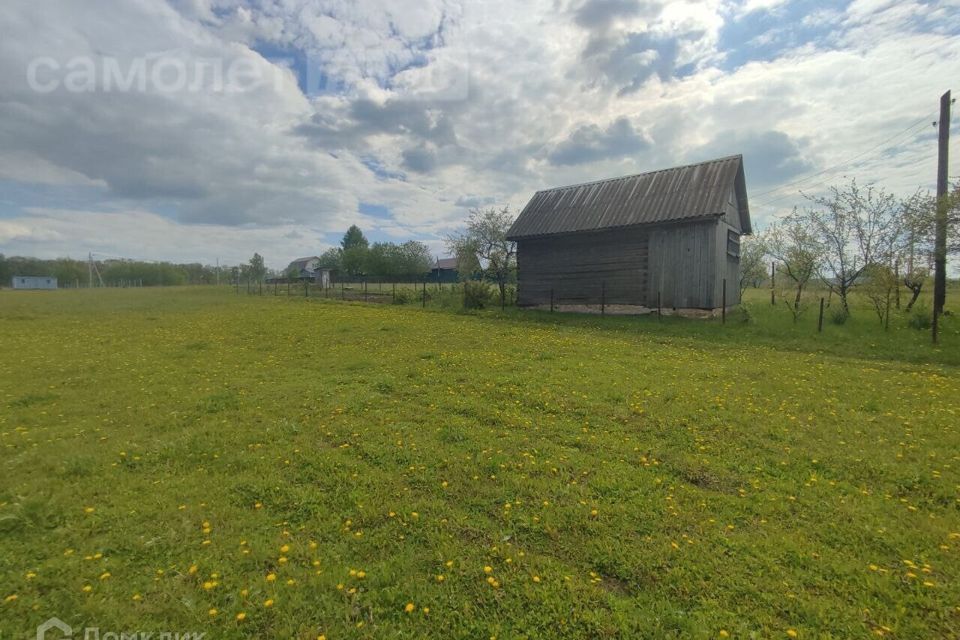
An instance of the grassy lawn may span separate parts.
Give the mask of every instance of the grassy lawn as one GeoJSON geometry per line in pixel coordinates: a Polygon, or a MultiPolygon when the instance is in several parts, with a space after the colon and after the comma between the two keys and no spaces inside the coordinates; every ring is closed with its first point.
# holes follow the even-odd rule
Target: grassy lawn
{"type": "Polygon", "coordinates": [[[868,309],[817,336],[815,310],[795,325],[754,291],[747,324],[738,313],[720,322],[572,316],[534,312],[459,314],[439,309],[234,294],[230,289],[190,289],[0,292],[0,638],[27,637],[48,617],[104,631],[207,631],[207,638],[553,638],[636,637],[745,638],[956,637],[960,632],[960,379],[960,335],[956,316],[947,317],[940,349],[897,317],[885,333],[868,309]]]}

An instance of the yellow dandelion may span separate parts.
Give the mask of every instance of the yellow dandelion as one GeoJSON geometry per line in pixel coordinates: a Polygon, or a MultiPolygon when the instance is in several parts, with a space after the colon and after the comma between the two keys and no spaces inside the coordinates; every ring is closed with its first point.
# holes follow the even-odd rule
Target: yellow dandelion
{"type": "Polygon", "coordinates": [[[274,582],[275,581],[277,577],[275,573],[271,573],[266,576],[266,581],[270,582],[274,582]]]}
{"type": "Polygon", "coordinates": [[[722,629],[719,632],[719,637],[724,638],[728,638],[729,634],[726,630],[722,629]]]}
{"type": "Polygon", "coordinates": [[[269,608],[273,606],[275,600],[271,599],[266,599],[263,604],[265,608],[269,608]]]}
{"type": "Polygon", "coordinates": [[[537,575],[533,575],[535,576],[532,576],[532,581],[535,583],[539,583],[541,582],[541,578],[537,575]]]}
{"type": "Polygon", "coordinates": [[[89,506],[84,508],[84,512],[88,514],[90,514],[94,512],[96,508],[92,507],[89,506]]]}
{"type": "Polygon", "coordinates": [[[438,582],[442,582],[445,580],[445,576],[441,574],[439,574],[435,576],[435,580],[438,582]]]}
{"type": "Polygon", "coordinates": [[[16,594],[11,594],[7,596],[6,596],[4,600],[4,601],[8,603],[17,601],[18,599],[18,595],[16,594]]]}
{"type": "Polygon", "coordinates": [[[235,619],[238,621],[244,621],[246,618],[246,614],[245,612],[241,612],[237,614],[236,613],[235,619]]]}
{"type": "Polygon", "coordinates": [[[798,634],[796,630],[791,628],[786,631],[787,636],[791,638],[797,638],[798,634]]]}
{"type": "Polygon", "coordinates": [[[491,574],[493,570],[493,568],[492,567],[488,565],[489,566],[484,566],[483,569],[484,573],[489,574],[491,574]]]}
{"type": "Polygon", "coordinates": [[[409,602],[404,606],[404,611],[407,613],[412,613],[415,609],[416,608],[413,602],[409,602]]]}
{"type": "Polygon", "coordinates": [[[430,613],[430,608],[428,607],[424,607],[423,606],[422,611],[425,615],[430,613]]]}
{"type": "Polygon", "coordinates": [[[196,565],[191,565],[188,570],[188,574],[192,575],[196,574],[198,570],[198,566],[196,565]]]}
{"type": "Polygon", "coordinates": [[[285,544],[280,547],[280,552],[284,554],[288,553],[290,549],[289,545],[285,544]]]}
{"type": "Polygon", "coordinates": [[[208,614],[210,617],[214,617],[218,615],[219,611],[215,608],[212,608],[208,610],[208,614]]]}
{"type": "Polygon", "coordinates": [[[132,596],[132,600],[137,602],[142,600],[142,596],[139,594],[135,594],[132,596]]]}
{"type": "Polygon", "coordinates": [[[92,586],[90,585],[85,585],[82,587],[82,591],[86,593],[88,593],[92,591],[92,586]]]}

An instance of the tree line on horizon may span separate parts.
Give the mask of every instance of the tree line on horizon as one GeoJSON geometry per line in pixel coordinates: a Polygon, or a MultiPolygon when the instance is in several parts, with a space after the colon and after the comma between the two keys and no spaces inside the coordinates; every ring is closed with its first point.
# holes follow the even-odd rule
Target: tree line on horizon
{"type": "MultiPolygon", "coordinates": [[[[218,276],[217,266],[194,263],[152,262],[120,259],[94,260],[97,274],[93,275],[93,286],[99,286],[100,278],[106,286],[117,286],[123,284],[136,284],[144,286],[155,286],[216,284],[218,276]]],[[[14,276],[37,276],[56,277],[60,287],[87,286],[90,282],[90,266],[88,261],[69,258],[46,259],[20,256],[6,256],[0,253],[0,286],[8,286],[14,276]]],[[[227,282],[228,267],[220,267],[221,282],[227,282]]]]}

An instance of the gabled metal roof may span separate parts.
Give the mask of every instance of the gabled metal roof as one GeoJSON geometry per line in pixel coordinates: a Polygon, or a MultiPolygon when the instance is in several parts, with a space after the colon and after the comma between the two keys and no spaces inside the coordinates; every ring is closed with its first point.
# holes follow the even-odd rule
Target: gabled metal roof
{"type": "Polygon", "coordinates": [[[288,265],[287,270],[294,269],[305,270],[310,261],[320,259],[316,256],[310,256],[296,259],[288,265]]]}
{"type": "Polygon", "coordinates": [[[530,200],[510,229],[507,237],[511,239],[680,221],[722,215],[727,204],[731,188],[736,189],[739,203],[741,226],[744,233],[751,233],[742,157],[736,155],[705,162],[629,176],[538,191],[530,200]]]}
{"type": "Polygon", "coordinates": [[[457,258],[438,258],[436,261],[435,268],[440,269],[458,269],[458,262],[457,258]]]}

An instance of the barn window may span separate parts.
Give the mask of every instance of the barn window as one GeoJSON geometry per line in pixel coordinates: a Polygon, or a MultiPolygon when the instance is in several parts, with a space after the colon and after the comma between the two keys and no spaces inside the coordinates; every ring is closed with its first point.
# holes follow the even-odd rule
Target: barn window
{"type": "Polygon", "coordinates": [[[740,236],[736,231],[728,230],[727,243],[727,254],[732,257],[739,258],[740,256],[740,236]]]}

